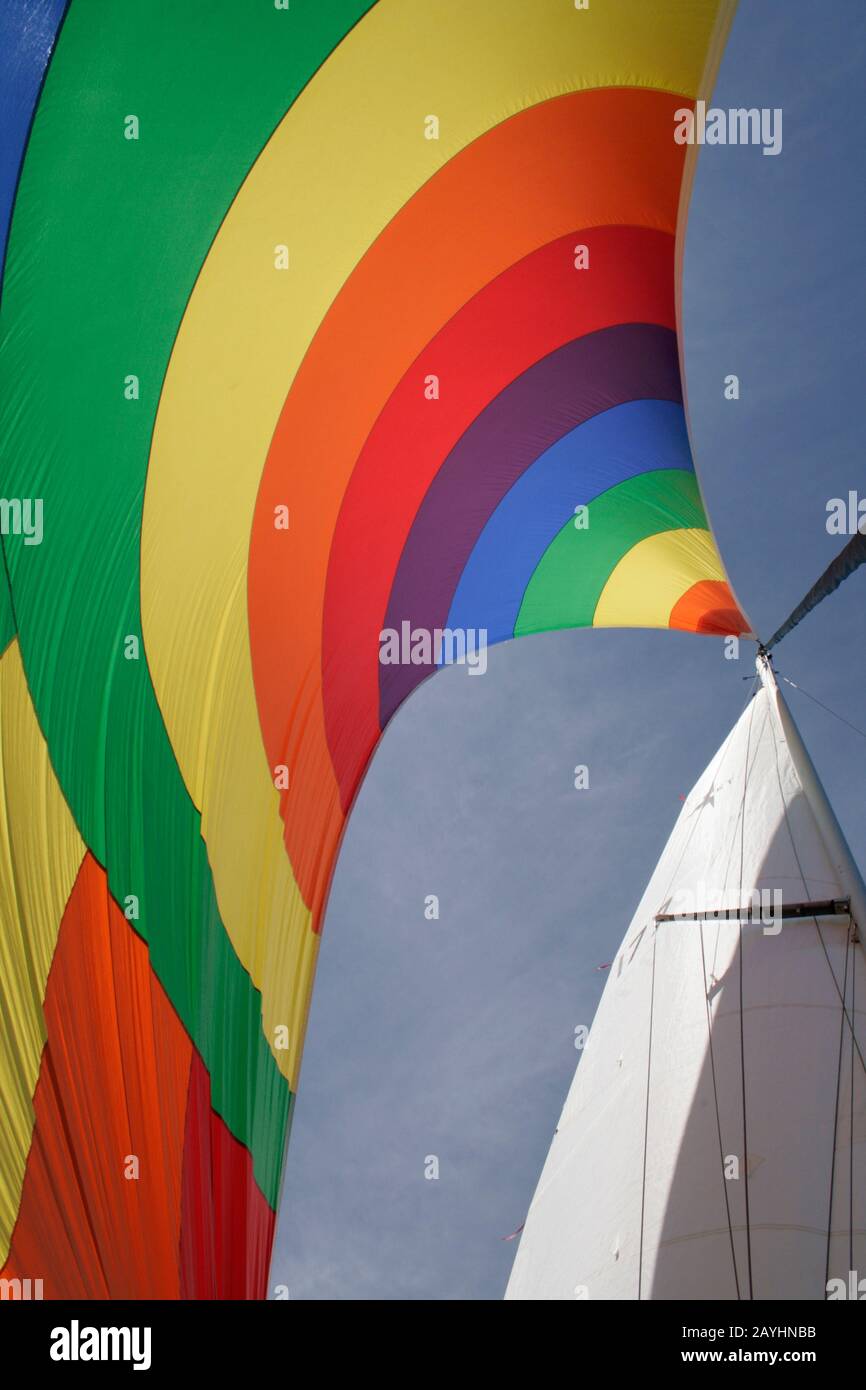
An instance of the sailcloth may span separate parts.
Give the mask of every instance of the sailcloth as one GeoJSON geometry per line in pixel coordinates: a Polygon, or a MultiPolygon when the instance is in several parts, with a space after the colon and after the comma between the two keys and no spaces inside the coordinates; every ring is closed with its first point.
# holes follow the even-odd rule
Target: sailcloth
{"type": "Polygon", "coordinates": [[[320,940],[340,845],[365,772],[393,715],[436,668],[518,635],[578,627],[655,627],[720,636],[750,632],[718,552],[692,458],[679,315],[683,245],[697,146],[677,143],[686,116],[711,94],[735,0],[593,0],[319,0],[1,1],[0,6],[0,460],[0,1280],[43,1277],[45,1298],[263,1298],[320,940]]]}
{"type": "Polygon", "coordinates": [[[862,883],[768,666],[761,664],[762,686],[688,797],[614,962],[527,1219],[506,1296],[513,1299],[824,1299],[830,1279],[850,1297],[853,1270],[866,1274],[866,1078],[866,975],[855,919],[864,912],[862,883]],[[761,893],[767,920],[703,915],[708,909],[733,908],[761,893]],[[778,894],[783,904],[851,905],[845,910],[780,920],[778,894]]]}

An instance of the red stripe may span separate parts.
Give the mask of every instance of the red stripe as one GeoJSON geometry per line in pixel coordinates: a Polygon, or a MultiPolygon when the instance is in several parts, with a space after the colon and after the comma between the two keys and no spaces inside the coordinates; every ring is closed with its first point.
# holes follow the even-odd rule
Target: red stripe
{"type": "Polygon", "coordinates": [[[495,395],[546,354],[585,334],[627,322],[644,322],[675,329],[673,239],[668,233],[635,227],[606,227],[571,233],[531,254],[489,283],[434,337],[405,374],[379,416],[356,465],[337,521],[329,566],[323,630],[324,707],[328,743],[346,808],[379,735],[379,637],[395,572],[407,536],[430,483],[457,440],[495,395]],[[572,250],[577,241],[591,245],[591,270],[577,271],[572,250]],[[423,381],[432,372],[440,378],[440,399],[426,400],[423,381]]]}
{"type": "Polygon", "coordinates": [[[179,1295],[178,1257],[184,1117],[192,1045],[151,967],[147,946],[133,931],[109,892],[104,869],[88,854],[84,858],[62,920],[44,1001],[46,1039],[34,1101],[35,1123],[19,1208],[4,1277],[43,1279],[44,1298],[175,1298],[179,1295]],[[138,1177],[128,1177],[130,1154],[138,1161],[138,1177]]]}
{"type": "Polygon", "coordinates": [[[267,1295],[267,1278],[276,1217],[255,1182],[250,1152],[231,1135],[221,1118],[211,1109],[210,1078],[198,1054],[193,1057],[190,1075],[184,1153],[180,1263],[181,1296],[186,1299],[264,1299],[267,1295]]]}
{"type": "Polygon", "coordinates": [[[61,922],[44,1001],[46,1037],[34,1099],[35,1123],[17,1218],[2,1278],[41,1280],[44,1299],[95,1299],[258,1298],[264,1296],[275,1218],[252,1176],[252,1158],[210,1107],[210,1080],[202,1062],[151,967],[147,944],[136,934],[110,894],[104,869],[86,854],[61,922]],[[137,1159],[138,1176],[129,1178],[131,1154],[137,1159]]]}
{"type": "MultiPolygon", "coordinates": [[[[335,524],[353,466],[382,407],[424,345],[495,275],[572,227],[635,224],[674,233],[685,149],[672,139],[673,113],[688,100],[668,92],[619,88],[585,91],[553,98],[505,119],[456,154],[409,199],[364,254],[322,320],[288,393],[262,476],[250,541],[248,592],[251,651],[258,711],[269,762],[290,767],[290,786],[280,797],[286,843],[298,888],[318,924],[344,821],[325,724],[322,694],[334,653],[322,659],[324,589],[335,524]],[[290,505],[292,536],[274,528],[274,506],[290,505]],[[292,640],[286,641],[285,615],[291,614],[292,640]]],[[[361,762],[351,751],[342,777],[344,801],[361,762]]],[[[405,438],[399,461],[405,472],[413,469],[416,438],[405,438]]],[[[372,562],[384,533],[378,517],[366,536],[372,562]]],[[[363,586],[365,557],[349,582],[363,586]]],[[[359,746],[370,748],[367,729],[359,746]]]]}

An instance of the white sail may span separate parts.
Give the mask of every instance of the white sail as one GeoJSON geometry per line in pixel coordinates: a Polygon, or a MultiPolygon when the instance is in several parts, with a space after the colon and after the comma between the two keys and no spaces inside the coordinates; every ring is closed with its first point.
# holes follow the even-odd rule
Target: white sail
{"type": "Polygon", "coordinates": [[[864,887],[769,669],[760,662],[764,683],[682,807],[682,811],[615,960],[528,1215],[506,1296],[513,1299],[824,1299],[830,1279],[866,1278],[866,974],[855,918],[864,930],[864,887]],[[703,919],[706,908],[737,907],[752,889],[763,894],[765,907],[806,903],[825,905],[816,915],[783,920],[703,919]],[[672,912],[692,915],[677,921],[655,921],[672,912]]]}

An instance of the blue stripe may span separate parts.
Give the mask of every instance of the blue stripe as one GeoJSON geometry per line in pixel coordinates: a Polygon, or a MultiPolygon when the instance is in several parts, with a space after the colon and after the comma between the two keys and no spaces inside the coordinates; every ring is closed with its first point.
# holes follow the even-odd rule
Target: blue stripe
{"type": "Polygon", "coordinates": [[[682,405],[668,401],[641,400],[623,403],[580,424],[543,453],[517,481],[491,515],[469,557],[458,584],[448,616],[449,628],[486,628],[488,644],[511,638],[526,588],[545,551],[579,505],[586,505],[610,488],[643,472],[659,469],[679,469],[694,472],[682,405]]]}
{"type": "MultiPolygon", "coordinates": [[[[20,170],[34,110],[58,29],[66,7],[66,0],[1,0],[0,5],[0,178],[0,267],[4,262],[10,221],[20,170]]],[[[74,121],[74,113],[70,113],[70,121],[74,121]]]]}

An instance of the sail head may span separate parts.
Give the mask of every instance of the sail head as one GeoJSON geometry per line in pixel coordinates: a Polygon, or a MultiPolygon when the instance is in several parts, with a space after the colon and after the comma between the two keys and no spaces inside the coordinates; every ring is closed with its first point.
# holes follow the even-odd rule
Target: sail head
{"type": "Polygon", "coordinates": [[[852,1286],[851,1272],[866,1271],[866,1080],[866,973],[854,915],[863,885],[820,792],[769,669],[761,687],[688,797],[618,952],[527,1218],[506,1296],[519,1299],[824,1299],[834,1278],[852,1286]]]}

